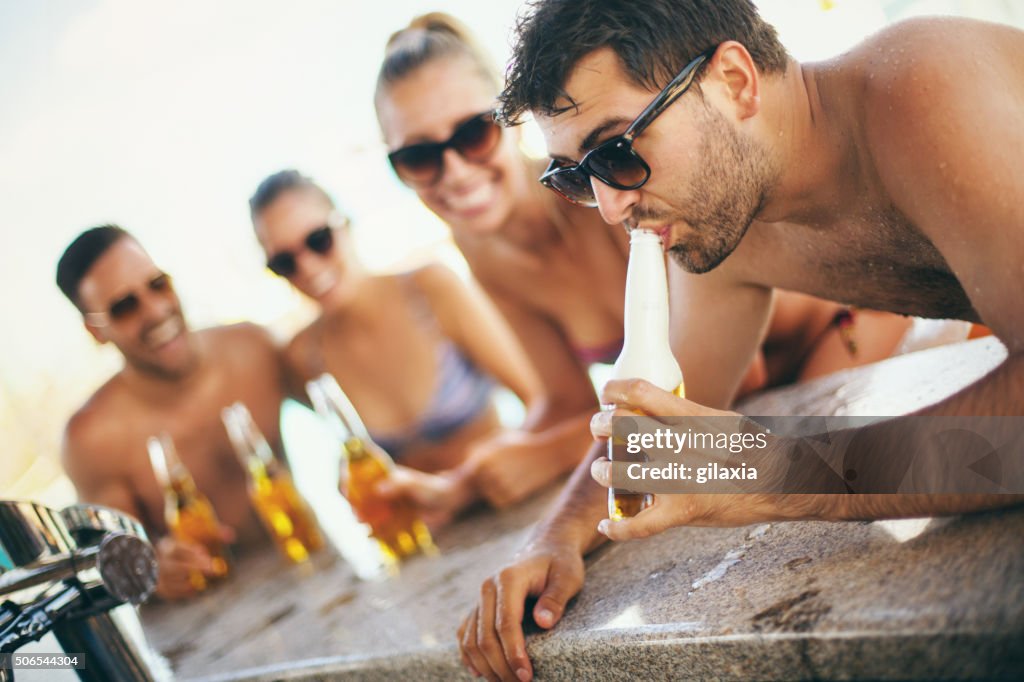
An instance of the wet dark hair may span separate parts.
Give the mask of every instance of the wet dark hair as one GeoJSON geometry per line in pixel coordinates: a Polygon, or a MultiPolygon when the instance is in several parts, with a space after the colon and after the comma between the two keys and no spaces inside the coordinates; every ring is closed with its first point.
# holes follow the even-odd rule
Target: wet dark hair
{"type": "Polygon", "coordinates": [[[379,70],[374,99],[376,104],[391,85],[405,78],[422,66],[439,58],[462,57],[468,58],[477,68],[483,80],[493,87],[496,93],[501,88],[501,78],[489,56],[478,44],[463,24],[446,13],[434,12],[417,17],[410,22],[408,26],[392,34],[386,45],[384,59],[379,70]]]}
{"type": "Polygon", "coordinates": [[[785,71],[788,56],[773,27],[762,19],[752,0],[548,0],[534,0],[518,21],[512,59],[507,72],[506,87],[499,97],[498,119],[507,124],[516,124],[527,110],[550,116],[576,106],[563,88],[578,60],[597,49],[608,46],[616,53],[626,73],[634,83],[651,90],[659,90],[696,56],[729,39],[745,45],[758,69],[767,74],[785,71]],[[569,102],[569,107],[555,105],[560,99],[569,102]]]}
{"type": "Polygon", "coordinates": [[[310,178],[293,169],[286,169],[273,174],[261,181],[253,195],[249,200],[250,214],[252,219],[274,202],[280,196],[288,191],[299,190],[311,191],[326,202],[332,209],[336,207],[334,202],[327,192],[310,178]]]}
{"type": "Polygon", "coordinates": [[[131,234],[119,226],[112,224],[104,224],[86,230],[76,237],[64,251],[58,262],[56,272],[56,283],[62,292],[78,309],[83,310],[77,293],[81,282],[98,259],[115,243],[124,238],[133,238],[131,234]]]}

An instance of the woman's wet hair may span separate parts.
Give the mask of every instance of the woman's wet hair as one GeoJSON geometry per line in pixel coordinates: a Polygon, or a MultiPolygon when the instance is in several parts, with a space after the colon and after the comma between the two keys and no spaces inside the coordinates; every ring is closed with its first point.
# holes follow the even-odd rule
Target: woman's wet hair
{"type": "Polygon", "coordinates": [[[384,59],[379,70],[375,93],[376,104],[391,86],[407,77],[424,65],[443,58],[467,58],[477,69],[482,79],[497,93],[501,87],[501,77],[490,58],[462,23],[445,13],[433,12],[415,18],[404,28],[392,34],[386,45],[384,59]]]}
{"type": "Polygon", "coordinates": [[[264,179],[259,185],[249,201],[250,215],[253,220],[284,193],[297,190],[311,192],[325,201],[332,209],[336,208],[335,203],[327,192],[310,178],[293,169],[286,169],[273,174],[264,179]]]}

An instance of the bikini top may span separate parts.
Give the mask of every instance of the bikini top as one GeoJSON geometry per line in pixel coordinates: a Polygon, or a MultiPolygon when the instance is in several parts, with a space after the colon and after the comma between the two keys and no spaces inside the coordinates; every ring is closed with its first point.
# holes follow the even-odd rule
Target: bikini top
{"type": "MultiPolygon", "coordinates": [[[[402,429],[386,432],[370,430],[372,439],[397,461],[413,446],[442,442],[476,419],[490,406],[494,384],[453,341],[442,333],[435,314],[428,300],[408,272],[401,276],[402,286],[417,318],[428,332],[436,337],[436,369],[434,390],[425,410],[414,423],[402,429]]],[[[326,364],[323,349],[326,340],[322,331],[316,348],[320,367],[325,371],[326,364]]]]}
{"type": "Polygon", "coordinates": [[[586,368],[595,363],[608,364],[614,364],[622,350],[623,344],[623,339],[619,339],[599,346],[585,347],[574,347],[573,350],[580,361],[586,368]]]}

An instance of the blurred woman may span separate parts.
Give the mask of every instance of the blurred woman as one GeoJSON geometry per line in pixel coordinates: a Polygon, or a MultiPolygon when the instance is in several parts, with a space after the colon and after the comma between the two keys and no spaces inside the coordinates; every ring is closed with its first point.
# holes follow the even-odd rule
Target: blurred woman
{"type": "MultiPolygon", "coordinates": [[[[538,182],[546,162],[529,158],[518,148],[518,129],[500,129],[491,116],[501,84],[495,70],[462,25],[447,15],[434,13],[417,18],[390,38],[378,76],[375,105],[393,169],[430,210],[446,222],[474,274],[507,317],[541,376],[543,394],[527,425],[547,425],[582,411],[592,411],[597,401],[586,370],[594,362],[614,362],[622,343],[624,293],[628,237],[622,228],[605,224],[597,210],[578,207],[558,197],[538,182]]],[[[768,337],[742,382],[730,390],[732,396],[884,358],[891,353],[910,324],[904,317],[880,313],[852,312],[838,304],[778,291],[768,337]]],[[[558,454],[557,462],[567,469],[580,459],[590,440],[583,433],[571,449],[558,454]]]]}
{"type": "Polygon", "coordinates": [[[473,448],[503,434],[492,398],[494,383],[506,386],[530,407],[540,393],[538,378],[506,323],[485,295],[439,264],[395,275],[370,275],[353,250],[348,220],[338,211],[328,194],[310,179],[291,169],[266,177],[249,201],[255,233],[266,255],[268,267],[320,306],[320,316],[295,336],[284,352],[296,397],[303,397],[304,381],[329,371],[345,390],[375,439],[402,467],[398,480],[415,480],[426,506],[452,513],[480,497],[475,475],[485,454],[475,456],[473,448]],[[415,470],[443,475],[418,477],[415,470]]]}

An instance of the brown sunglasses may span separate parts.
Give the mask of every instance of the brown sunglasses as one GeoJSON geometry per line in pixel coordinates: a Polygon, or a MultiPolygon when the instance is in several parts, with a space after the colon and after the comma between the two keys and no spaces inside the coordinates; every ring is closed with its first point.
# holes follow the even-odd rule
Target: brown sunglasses
{"type": "MultiPolygon", "coordinates": [[[[134,316],[141,308],[141,300],[139,294],[133,291],[112,302],[106,311],[93,311],[84,313],[87,322],[96,326],[105,326],[111,322],[122,321],[134,316]]],[[[148,281],[145,286],[150,292],[165,295],[173,292],[173,283],[170,275],[161,272],[148,281]]]]}

